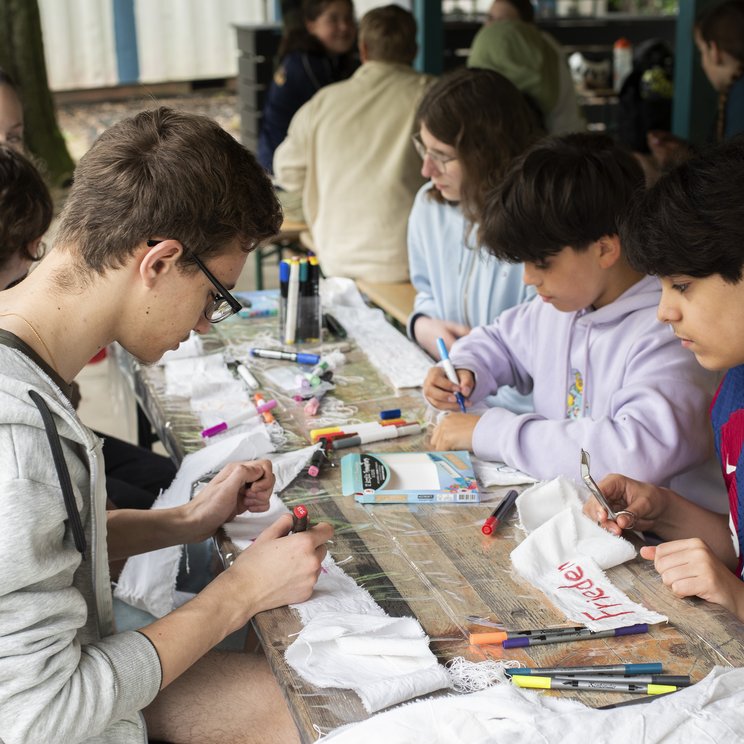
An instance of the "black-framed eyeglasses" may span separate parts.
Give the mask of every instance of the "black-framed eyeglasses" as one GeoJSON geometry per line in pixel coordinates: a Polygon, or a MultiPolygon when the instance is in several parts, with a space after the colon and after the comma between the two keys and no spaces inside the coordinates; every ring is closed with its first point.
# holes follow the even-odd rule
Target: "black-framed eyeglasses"
{"type": "Polygon", "coordinates": [[[418,134],[414,134],[411,138],[414,146],[419,156],[424,160],[427,155],[440,173],[445,173],[447,164],[457,159],[457,156],[449,156],[429,150],[426,147],[418,134]]]}
{"type": "MultiPolygon", "coordinates": [[[[217,323],[238,312],[242,307],[241,303],[225,288],[206,266],[195,254],[189,257],[205,275],[217,291],[214,295],[212,301],[205,307],[204,314],[207,320],[211,323],[217,323]]],[[[156,240],[148,240],[147,244],[150,248],[162,241],[156,240]]]]}

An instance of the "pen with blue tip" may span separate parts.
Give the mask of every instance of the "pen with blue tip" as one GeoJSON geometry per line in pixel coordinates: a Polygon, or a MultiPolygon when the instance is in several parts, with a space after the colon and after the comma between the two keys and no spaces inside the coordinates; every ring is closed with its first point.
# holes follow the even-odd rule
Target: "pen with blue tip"
{"type": "MultiPolygon", "coordinates": [[[[437,338],[437,345],[443,368],[448,379],[452,383],[459,386],[459,379],[455,369],[451,361],[443,338],[437,338]]],[[[462,413],[467,413],[464,398],[461,392],[456,392],[455,397],[462,413]]]]}

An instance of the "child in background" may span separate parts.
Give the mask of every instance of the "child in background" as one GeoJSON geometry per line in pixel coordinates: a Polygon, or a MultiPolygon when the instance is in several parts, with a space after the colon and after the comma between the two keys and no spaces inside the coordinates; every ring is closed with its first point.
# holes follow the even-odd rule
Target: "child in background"
{"type": "Polygon", "coordinates": [[[494,324],[476,329],[455,344],[450,354],[461,384],[450,384],[441,367],[432,368],[423,387],[426,397],[438,408],[457,410],[454,392],[460,390],[470,406],[507,384],[533,394],[535,413],[518,415],[502,408],[491,408],[481,415],[451,413],[435,429],[431,443],[439,450],[467,448],[485,460],[502,461],[544,480],[560,474],[577,477],[581,447],[591,453],[593,470],[603,474],[617,469],[664,484],[685,473],[685,495],[708,505],[715,504],[717,494],[696,490],[687,471],[706,463],[712,450],[706,415],[717,377],[697,366],[655,318],[661,290],[657,279],[645,276],[627,263],[618,235],[618,220],[634,192],[643,187],[643,175],[637,161],[602,135],[576,134],[542,141],[515,162],[500,189],[489,199],[481,229],[482,240],[499,259],[525,262],[524,282],[535,287],[540,298],[503,312],[494,324]]]}
{"type": "MultiPolygon", "coordinates": [[[[477,238],[477,224],[481,219],[487,193],[498,185],[512,160],[526,149],[539,135],[534,115],[517,89],[503,76],[493,71],[461,69],[435,83],[422,99],[416,116],[418,133],[413,140],[423,160],[422,175],[431,180],[417,194],[409,220],[408,233],[409,264],[411,281],[417,292],[413,312],[408,321],[408,335],[432,356],[438,358],[436,339],[442,336],[448,348],[473,327],[490,323],[505,309],[520,303],[531,295],[522,281],[522,267],[500,261],[480,248],[477,238]]],[[[525,406],[523,397],[506,390],[501,395],[501,405],[525,406]]]]}
{"type": "Polygon", "coordinates": [[[15,81],[0,67],[0,142],[14,148],[20,152],[24,152],[24,123],[23,110],[15,81]]]}
{"type": "Polygon", "coordinates": [[[280,63],[268,92],[261,119],[258,146],[258,160],[268,173],[272,173],[274,151],[286,136],[290,122],[296,111],[322,87],[349,77],[359,65],[354,55],[356,32],[353,0],[304,0],[303,5],[304,26],[292,31],[282,41],[279,51],[280,63]]]}
{"type": "MultiPolygon", "coordinates": [[[[700,54],[702,68],[711,85],[718,94],[718,109],[712,141],[721,142],[744,131],[744,0],[725,0],[720,3],[704,8],[696,20],[694,34],[695,43],[700,54]]],[[[657,169],[662,172],[689,157],[692,153],[688,143],[668,132],[652,131],[648,133],[648,143],[657,169]]],[[[658,172],[654,172],[653,178],[658,177],[658,172]]]]}
{"type": "MultiPolygon", "coordinates": [[[[545,124],[547,131],[555,135],[586,130],[586,124],[579,107],[575,87],[565,52],[554,38],[547,32],[541,31],[542,37],[557,55],[558,78],[558,97],[554,108],[546,115],[545,124]]],[[[520,21],[526,24],[535,24],[535,9],[531,0],[494,0],[488,12],[486,25],[502,21],[520,21]]]]}
{"type": "MultiPolygon", "coordinates": [[[[49,227],[53,214],[52,201],[48,190],[37,170],[25,156],[7,144],[0,143],[0,291],[14,286],[25,278],[33,262],[40,260],[43,255],[42,237],[49,227]]],[[[0,104],[0,117],[5,109],[0,104]]]]}
{"type": "Polygon", "coordinates": [[[662,292],[658,310],[659,321],[669,324],[684,348],[692,352],[699,363],[709,370],[727,370],[710,410],[717,454],[728,494],[729,515],[719,514],[692,504],[673,491],[613,474],[602,480],[599,486],[613,508],[632,512],[607,522],[607,514],[592,498],[585,507],[585,512],[617,535],[627,528],[650,530],[668,542],[641,549],[641,556],[654,561],[664,583],[679,597],[696,596],[721,605],[744,621],[744,457],[744,337],[741,331],[744,318],[744,250],[741,243],[741,226],[744,216],[741,194],[744,187],[744,142],[740,137],[684,164],[661,180],[634,204],[620,230],[628,259],[636,269],[661,276],[662,292]]]}

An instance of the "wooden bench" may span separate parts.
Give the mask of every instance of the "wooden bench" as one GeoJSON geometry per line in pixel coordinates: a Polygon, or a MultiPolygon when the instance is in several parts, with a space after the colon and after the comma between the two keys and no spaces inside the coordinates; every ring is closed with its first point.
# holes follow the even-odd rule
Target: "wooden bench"
{"type": "Polygon", "coordinates": [[[369,301],[384,311],[387,316],[400,328],[405,329],[409,317],[413,310],[416,290],[409,282],[393,283],[374,283],[363,280],[356,280],[357,287],[362,294],[366,296],[369,301]]]}

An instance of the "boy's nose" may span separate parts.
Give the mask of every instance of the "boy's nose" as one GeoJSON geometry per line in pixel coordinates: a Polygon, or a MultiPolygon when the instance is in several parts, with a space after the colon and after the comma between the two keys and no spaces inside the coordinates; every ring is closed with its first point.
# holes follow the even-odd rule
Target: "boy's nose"
{"type": "Polygon", "coordinates": [[[532,286],[539,286],[540,281],[538,277],[538,273],[535,269],[533,264],[529,262],[525,262],[524,266],[523,277],[523,281],[525,285],[532,286]]]}

